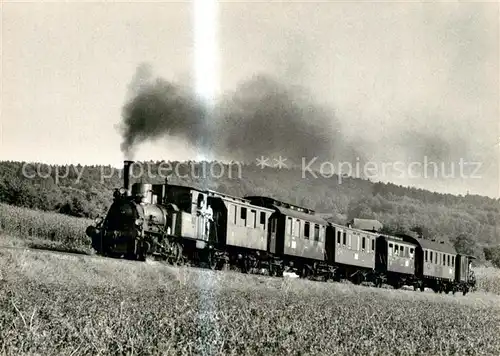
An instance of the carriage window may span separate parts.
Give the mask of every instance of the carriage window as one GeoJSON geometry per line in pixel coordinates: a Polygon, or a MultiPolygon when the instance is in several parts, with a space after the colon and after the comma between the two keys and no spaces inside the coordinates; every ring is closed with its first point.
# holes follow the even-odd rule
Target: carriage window
{"type": "Polygon", "coordinates": [[[400,256],[404,256],[404,248],[401,244],[400,249],[400,256]]]}
{"type": "Polygon", "coordinates": [[[325,236],[325,226],[321,226],[321,233],[319,241],[322,242],[324,242],[325,236]]]}
{"type": "Polygon", "coordinates": [[[179,209],[185,212],[191,212],[192,205],[190,193],[186,193],[178,196],[179,205],[179,209]]]}
{"type": "Polygon", "coordinates": [[[431,263],[433,263],[433,251],[430,251],[430,255],[429,258],[430,256],[429,261],[431,263]]]}
{"type": "Polygon", "coordinates": [[[371,246],[372,251],[375,251],[375,239],[376,238],[372,239],[371,246]]]}
{"type": "Polygon", "coordinates": [[[294,236],[300,237],[300,220],[297,219],[295,222],[294,230],[293,232],[294,236]]]}
{"type": "Polygon", "coordinates": [[[409,253],[410,251],[410,257],[413,258],[414,254],[414,248],[410,248],[409,253]]]}
{"type": "Polygon", "coordinates": [[[452,256],[451,257],[451,266],[454,267],[454,258],[456,257],[452,256]]]}
{"type": "Polygon", "coordinates": [[[198,208],[201,208],[204,203],[204,196],[203,194],[199,194],[198,196],[198,200],[197,204],[198,208]]]}
{"type": "Polygon", "coordinates": [[[240,213],[240,217],[242,220],[246,220],[247,216],[247,209],[243,207],[241,207],[240,213]]]}
{"type": "Polygon", "coordinates": [[[392,256],[393,254],[393,249],[394,251],[393,245],[391,242],[389,245],[388,252],[389,256],[392,256]]]}
{"type": "Polygon", "coordinates": [[[292,235],[292,227],[293,229],[292,222],[292,218],[288,217],[287,220],[289,234],[292,235]]]}
{"type": "Polygon", "coordinates": [[[425,250],[425,262],[428,262],[428,252],[429,251],[425,250]]]}
{"type": "Polygon", "coordinates": [[[256,228],[257,217],[257,213],[256,210],[251,210],[250,213],[250,221],[248,222],[248,226],[254,228],[256,228]]]}
{"type": "Polygon", "coordinates": [[[337,242],[340,246],[341,242],[341,231],[337,231],[337,242]]]}
{"type": "Polygon", "coordinates": [[[315,241],[318,241],[320,236],[320,229],[318,224],[315,224],[314,237],[315,241]]]}
{"type": "Polygon", "coordinates": [[[450,255],[447,255],[447,266],[450,266],[450,255]]]}
{"type": "Polygon", "coordinates": [[[260,212],[260,224],[265,226],[263,227],[265,228],[266,219],[266,215],[265,212],[260,212]]]}
{"type": "Polygon", "coordinates": [[[435,262],[433,263],[438,264],[438,260],[439,256],[437,255],[439,255],[436,251],[435,256],[435,262]]]}
{"type": "Polygon", "coordinates": [[[346,235],[344,232],[343,237],[343,245],[345,246],[347,243],[346,239],[346,235]]]}
{"type": "Polygon", "coordinates": [[[399,247],[396,243],[394,246],[394,253],[395,255],[399,255],[399,247]]]}
{"type": "Polygon", "coordinates": [[[310,233],[310,224],[309,222],[305,222],[304,229],[304,237],[305,239],[309,239],[310,233]]]}
{"type": "Polygon", "coordinates": [[[443,254],[443,266],[446,266],[446,263],[447,255],[449,259],[449,255],[443,254]]]}
{"type": "Polygon", "coordinates": [[[366,238],[364,237],[362,237],[362,251],[364,251],[366,247],[366,238]]]}

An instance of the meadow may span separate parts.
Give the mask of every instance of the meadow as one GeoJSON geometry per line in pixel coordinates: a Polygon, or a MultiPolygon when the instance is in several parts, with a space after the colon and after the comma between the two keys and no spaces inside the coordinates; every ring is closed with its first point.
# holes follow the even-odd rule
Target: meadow
{"type": "Polygon", "coordinates": [[[496,355],[500,354],[500,296],[489,293],[477,292],[466,296],[371,288],[339,283],[321,283],[304,280],[275,278],[188,268],[176,268],[153,262],[120,261],[93,256],[58,254],[53,252],[15,249],[0,249],[0,355],[97,355],[102,354],[139,355],[186,355],[190,354],[219,355],[445,355],[496,355]]]}
{"type": "Polygon", "coordinates": [[[92,219],[78,218],[52,212],[47,212],[19,207],[0,203],[0,243],[4,245],[34,247],[65,251],[85,253],[91,253],[90,242],[85,233],[86,228],[92,223],[92,219]]]}
{"type": "Polygon", "coordinates": [[[205,354],[216,355],[288,355],[397,355],[500,354],[500,270],[492,268],[476,267],[478,291],[464,297],[402,290],[378,289],[339,283],[326,283],[238,274],[230,271],[218,272],[193,268],[176,268],[157,262],[145,263],[115,260],[86,255],[70,255],[24,248],[29,247],[92,254],[85,231],[91,220],[0,204],[0,245],[18,249],[0,249],[0,355],[88,355],[93,354],[150,355],[154,354],[171,355],[205,354]]]}

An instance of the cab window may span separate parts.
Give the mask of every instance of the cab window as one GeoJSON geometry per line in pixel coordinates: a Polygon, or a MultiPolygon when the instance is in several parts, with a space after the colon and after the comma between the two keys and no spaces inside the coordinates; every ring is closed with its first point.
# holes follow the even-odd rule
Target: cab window
{"type": "Polygon", "coordinates": [[[266,228],[265,224],[266,226],[266,213],[264,212],[260,212],[260,224],[263,225],[264,230],[266,228]]]}
{"type": "Polygon", "coordinates": [[[248,227],[256,228],[257,226],[257,211],[255,210],[250,210],[250,218],[248,222],[248,227]]]}
{"type": "Polygon", "coordinates": [[[237,219],[237,207],[235,205],[231,204],[230,205],[230,216],[232,216],[232,222],[235,226],[236,225],[237,219]]]}

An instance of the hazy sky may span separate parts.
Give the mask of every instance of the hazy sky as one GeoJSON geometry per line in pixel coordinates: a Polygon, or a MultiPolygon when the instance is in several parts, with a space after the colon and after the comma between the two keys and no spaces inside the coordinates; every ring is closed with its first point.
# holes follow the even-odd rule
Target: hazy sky
{"type": "MultiPolygon", "coordinates": [[[[223,2],[219,3],[218,40],[220,91],[235,90],[238,84],[259,73],[269,74],[288,85],[300,85],[308,88],[318,101],[328,105],[342,124],[342,135],[355,142],[376,161],[412,159],[411,152],[426,152],[431,141],[438,146],[448,145],[447,159],[457,160],[464,154],[468,160],[482,161],[482,179],[445,183],[397,181],[402,184],[416,184],[426,188],[462,194],[466,192],[499,196],[499,12],[497,3],[450,3],[282,2],[223,2]]],[[[193,80],[193,12],[191,3],[83,3],[3,2],[2,6],[2,68],[0,160],[22,160],[55,163],[109,164],[119,165],[124,156],[119,147],[122,140],[118,127],[130,83],[139,63],[150,63],[156,74],[168,80],[188,84],[193,80]]],[[[195,157],[195,152],[178,140],[172,138],[142,145],[135,159],[183,159],[195,157]]]]}

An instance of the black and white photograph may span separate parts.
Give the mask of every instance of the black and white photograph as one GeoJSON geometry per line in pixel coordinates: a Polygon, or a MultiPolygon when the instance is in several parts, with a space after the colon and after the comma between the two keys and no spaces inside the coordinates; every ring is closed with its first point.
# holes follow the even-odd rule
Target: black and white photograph
{"type": "Polygon", "coordinates": [[[2,0],[0,12],[0,355],[263,355],[500,355],[500,1],[432,1],[410,0],[364,1],[109,0],[2,0]]]}

